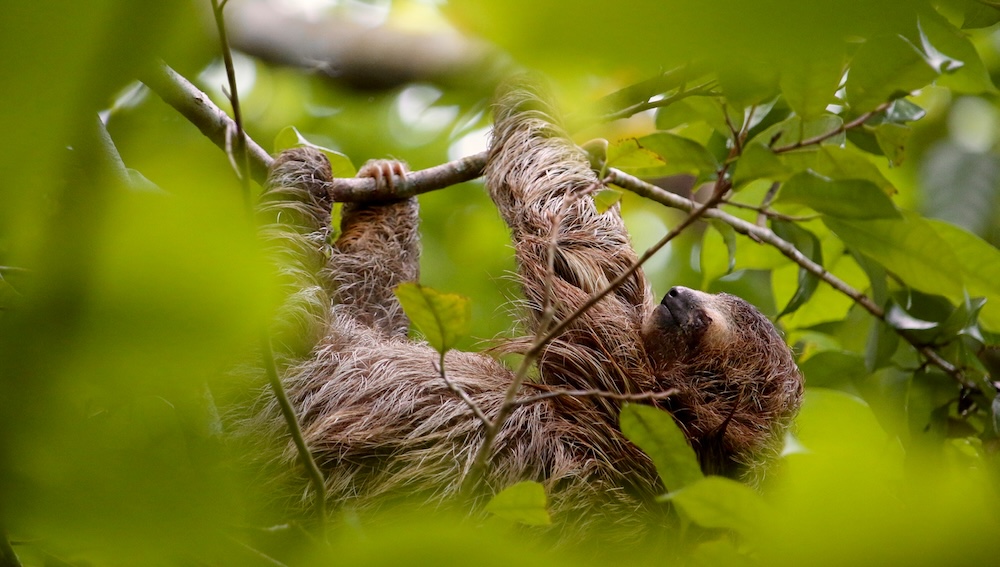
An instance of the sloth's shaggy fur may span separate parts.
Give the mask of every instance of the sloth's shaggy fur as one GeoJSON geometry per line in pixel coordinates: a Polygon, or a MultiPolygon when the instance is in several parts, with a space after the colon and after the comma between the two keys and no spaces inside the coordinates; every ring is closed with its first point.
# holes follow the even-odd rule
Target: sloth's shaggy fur
{"type": "MultiPolygon", "coordinates": [[[[328,499],[336,505],[367,508],[404,495],[435,503],[456,496],[483,441],[484,426],[446,385],[436,371],[437,354],[428,345],[407,339],[408,322],[391,290],[396,284],[418,278],[417,200],[344,206],[341,237],[329,244],[330,204],[324,186],[330,175],[329,165],[319,151],[289,150],[276,159],[260,211],[270,223],[267,232],[294,293],[281,320],[292,323],[278,333],[292,354],[282,379],[301,421],[307,443],[325,475],[328,499]]],[[[555,389],[597,389],[619,393],[677,390],[662,406],[671,411],[686,433],[706,470],[745,477],[772,456],[800,403],[802,382],[789,350],[766,317],[741,299],[676,288],[658,305],[641,270],[579,318],[541,353],[536,382],[523,388],[524,395],[555,389]]],[[[515,85],[499,96],[485,184],[511,231],[526,301],[525,328],[536,332],[544,303],[551,303],[557,320],[563,319],[637,260],[616,206],[599,215],[589,194],[599,183],[585,156],[554,123],[553,112],[531,86],[515,85]]],[[[520,480],[535,480],[545,485],[556,522],[579,523],[602,517],[628,523],[664,489],[647,457],[626,439],[618,428],[619,402],[604,398],[562,396],[516,408],[500,430],[478,495],[485,498],[520,480]]],[[[447,374],[489,417],[497,414],[513,372],[489,355],[452,351],[446,357],[447,374]]],[[[260,435],[264,426],[281,439],[282,424],[275,402],[266,402],[253,429],[260,435]]],[[[531,338],[509,341],[500,350],[523,353],[531,338]]],[[[297,466],[294,448],[288,443],[281,461],[290,469],[297,466]]],[[[391,175],[385,164],[372,164],[361,175],[391,175]]]]}

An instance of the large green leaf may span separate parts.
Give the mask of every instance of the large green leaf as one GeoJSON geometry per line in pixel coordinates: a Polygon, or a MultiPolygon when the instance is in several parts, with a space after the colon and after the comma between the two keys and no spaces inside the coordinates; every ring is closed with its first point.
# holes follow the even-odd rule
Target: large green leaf
{"type": "Polygon", "coordinates": [[[745,485],[733,480],[717,476],[707,476],[681,490],[666,495],[661,499],[673,502],[683,515],[699,526],[716,529],[731,529],[745,536],[754,534],[766,524],[770,512],[763,498],[752,489],[745,485]]]}
{"type": "Polygon", "coordinates": [[[940,236],[929,222],[911,213],[904,213],[903,219],[859,221],[824,217],[824,223],[847,244],[880,263],[912,287],[930,293],[940,294],[952,298],[962,297],[961,265],[950,244],[940,236]]]}
{"type": "Polygon", "coordinates": [[[937,81],[938,85],[945,86],[958,92],[974,94],[997,91],[975,47],[962,31],[956,28],[944,18],[931,10],[920,15],[919,26],[920,38],[925,52],[934,53],[938,59],[944,57],[961,63],[942,75],[937,81]]]}
{"type": "Polygon", "coordinates": [[[396,287],[395,293],[408,317],[424,334],[427,340],[438,352],[443,353],[452,348],[468,332],[471,316],[471,305],[468,299],[459,295],[442,293],[417,283],[404,283],[396,287]]]}
{"type": "Polygon", "coordinates": [[[793,65],[784,69],[779,82],[780,87],[789,106],[800,116],[808,120],[816,118],[825,113],[828,105],[836,102],[835,95],[844,71],[844,60],[841,54],[824,57],[809,57],[796,59],[793,65]]]}
{"type": "Polygon", "coordinates": [[[547,501],[544,488],[541,484],[531,481],[522,481],[508,487],[493,497],[484,509],[500,517],[527,525],[538,526],[551,525],[551,520],[547,508],[547,501]]]}
{"type": "Polygon", "coordinates": [[[627,404],[623,407],[620,417],[620,427],[626,437],[640,448],[651,458],[664,485],[668,491],[674,491],[689,486],[704,477],[696,456],[686,437],[670,413],[651,406],[634,404],[627,404]]]}
{"type": "Polygon", "coordinates": [[[796,172],[810,170],[824,177],[843,180],[854,179],[866,180],[876,185],[889,195],[897,191],[872,162],[866,154],[852,147],[845,147],[830,145],[824,145],[813,151],[790,152],[781,156],[782,163],[791,170],[796,172]]]}
{"type": "Polygon", "coordinates": [[[762,144],[754,142],[747,145],[736,163],[735,170],[733,174],[733,184],[738,188],[748,182],[762,178],[776,180],[786,179],[791,173],[791,169],[783,164],[781,159],[768,148],[762,144]]]}
{"type": "Polygon", "coordinates": [[[938,73],[928,62],[923,54],[912,43],[897,35],[888,35],[870,39],[859,49],[852,62],[846,87],[848,101],[855,114],[868,111],[893,98],[903,96],[930,83],[937,77],[938,73]]]}
{"type": "Polygon", "coordinates": [[[926,221],[943,240],[957,259],[964,282],[970,295],[986,297],[987,301],[980,314],[980,322],[994,332],[1000,332],[1000,250],[978,237],[958,227],[942,221],[930,219],[926,221]]]}
{"type": "Polygon", "coordinates": [[[832,180],[807,171],[795,175],[782,185],[778,198],[778,202],[804,204],[821,213],[839,218],[860,219],[899,218],[899,213],[887,195],[871,182],[858,179],[832,180]]]}
{"type": "Polygon", "coordinates": [[[609,150],[609,164],[639,177],[652,177],[683,173],[706,175],[714,172],[719,167],[714,157],[701,145],[690,139],[666,132],[659,132],[637,139],[634,147],[623,144],[624,151],[616,151],[613,159],[609,150]],[[626,158],[633,158],[644,152],[651,152],[663,161],[658,166],[645,166],[629,164],[626,158]]]}

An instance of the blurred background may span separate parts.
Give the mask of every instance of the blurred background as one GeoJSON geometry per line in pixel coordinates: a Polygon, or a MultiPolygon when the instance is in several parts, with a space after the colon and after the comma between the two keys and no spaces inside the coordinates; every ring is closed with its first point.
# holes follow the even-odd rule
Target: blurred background
{"type": "MultiPolygon", "coordinates": [[[[269,496],[225,442],[226,414],[263,386],[233,369],[253,358],[261,328],[281,299],[246,214],[243,194],[226,154],[138,80],[161,59],[231,112],[209,0],[48,2],[5,5],[0,36],[0,464],[0,529],[14,546],[0,549],[1,565],[14,565],[11,548],[25,565],[263,564],[274,526],[257,515],[269,496]]],[[[995,247],[1000,245],[1000,112],[995,85],[1000,69],[1000,4],[983,0],[741,0],[581,1],[515,0],[231,0],[225,8],[247,134],[270,152],[291,125],[310,142],[345,154],[356,168],[371,158],[395,157],[417,170],[485,150],[490,123],[489,100],[498,81],[518,69],[532,69],[550,77],[577,143],[599,136],[614,141],[666,128],[712,147],[712,126],[647,110],[622,121],[596,118],[628,101],[629,89],[684,65],[710,73],[733,106],[777,98],[784,76],[826,77],[834,109],[844,59],[872,38],[921,33],[963,66],[908,97],[926,113],[907,132],[904,152],[870,159],[897,191],[892,199],[900,208],[957,225],[995,247]]],[[[630,549],[556,550],[508,526],[399,515],[378,523],[338,516],[327,546],[294,536],[274,545],[289,564],[446,562],[570,564],[624,562],[807,564],[995,564],[1000,556],[996,443],[1000,406],[970,426],[957,413],[955,385],[942,375],[924,376],[918,362],[865,366],[873,322],[847,298],[822,285],[802,309],[781,320],[811,387],[798,425],[800,450],[790,450],[764,498],[772,514],[752,522],[760,529],[732,537],[708,530],[692,538],[670,533],[630,549]],[[942,428],[928,437],[922,416],[943,408],[942,428]]],[[[472,299],[473,325],[461,348],[476,351],[515,331],[513,260],[506,229],[478,180],[423,195],[421,282],[472,299]]],[[[739,293],[774,317],[794,292],[798,268],[774,252],[739,239],[733,272],[727,269],[727,242],[699,226],[671,243],[645,267],[657,294],[677,285],[739,293]]],[[[621,207],[637,251],[656,243],[684,214],[625,193],[621,207]]],[[[690,196],[694,176],[662,179],[668,189],[690,196]]],[[[858,269],[841,277],[865,291],[869,277],[858,269]]],[[[978,352],[986,369],[996,368],[996,349],[978,352]]]]}

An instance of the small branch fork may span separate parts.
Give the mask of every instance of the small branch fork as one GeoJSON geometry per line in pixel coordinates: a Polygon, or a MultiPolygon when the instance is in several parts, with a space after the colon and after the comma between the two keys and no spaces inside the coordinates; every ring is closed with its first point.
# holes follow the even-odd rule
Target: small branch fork
{"type": "MultiPolygon", "coordinates": [[[[733,129],[734,140],[729,157],[718,173],[710,199],[702,205],[664,190],[614,168],[609,168],[604,183],[610,183],[668,207],[688,211],[692,213],[640,257],[637,263],[568,317],[537,337],[519,368],[496,418],[489,421],[480,409],[476,416],[485,424],[487,436],[470,471],[469,478],[479,478],[490,453],[490,447],[502,423],[515,407],[561,396],[596,397],[630,400],[609,392],[587,391],[555,391],[518,399],[517,394],[530,367],[551,340],[560,335],[580,314],[589,309],[634,273],[650,257],[680,232],[700,218],[717,219],[731,226],[735,231],[775,248],[795,263],[851,299],[879,320],[885,322],[885,311],[867,296],[830,273],[766,227],[750,223],[717,208],[731,186],[728,176],[728,163],[737,156],[745,141],[746,131],[733,129]]],[[[375,181],[368,178],[334,179],[327,188],[334,201],[364,201],[405,198],[474,179],[481,175],[486,161],[486,152],[409,174],[403,183],[397,183],[392,190],[379,189],[375,181]]],[[[143,78],[143,82],[197,126],[222,149],[226,149],[226,132],[237,131],[231,120],[200,91],[163,64],[143,78]]],[[[886,103],[824,134],[772,149],[777,154],[816,145],[861,125],[875,115],[886,110],[890,104],[886,103]]],[[[967,388],[977,388],[965,378],[963,370],[945,359],[930,346],[921,343],[905,331],[896,329],[897,333],[917,349],[927,360],[967,388]]],[[[254,179],[263,183],[272,158],[249,138],[245,138],[248,149],[249,168],[254,179]]],[[[710,95],[710,84],[688,91],[685,96],[710,95]]],[[[672,392],[638,394],[642,400],[668,398],[672,392]]],[[[471,407],[476,404],[446,379],[446,384],[471,407]]]]}

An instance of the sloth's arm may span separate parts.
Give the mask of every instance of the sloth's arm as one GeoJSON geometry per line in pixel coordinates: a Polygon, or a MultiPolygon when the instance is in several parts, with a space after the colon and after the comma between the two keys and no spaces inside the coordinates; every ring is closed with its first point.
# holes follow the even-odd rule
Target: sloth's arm
{"type": "MultiPolygon", "coordinates": [[[[553,307],[556,322],[567,317],[594,294],[627,270],[637,259],[616,206],[599,215],[590,196],[600,183],[590,167],[586,155],[566,138],[563,132],[553,124],[552,111],[530,84],[510,87],[498,98],[492,146],[486,170],[487,182],[491,195],[512,232],[523,288],[529,305],[531,330],[537,332],[543,304],[553,307]]],[[[621,383],[644,364],[638,333],[651,304],[651,293],[641,271],[637,271],[612,293],[580,317],[559,342],[554,343],[542,365],[548,365],[549,379],[578,386],[632,390],[634,385],[621,383]]]]}
{"type": "MultiPolygon", "coordinates": [[[[341,223],[342,233],[335,243],[329,244],[332,203],[325,186],[331,177],[329,162],[322,153],[310,148],[295,148],[284,152],[275,159],[258,210],[264,228],[262,232],[288,291],[288,297],[281,311],[275,335],[280,343],[293,345],[292,351],[311,348],[328,324],[331,304],[337,304],[337,312],[390,335],[405,335],[408,322],[393,294],[393,288],[399,283],[416,279],[419,259],[418,210],[415,198],[387,204],[352,203],[344,205],[341,223]]],[[[389,183],[406,171],[401,163],[375,161],[363,166],[358,176],[370,176],[382,183],[389,183]]]]}
{"type": "MultiPolygon", "coordinates": [[[[394,294],[394,288],[400,283],[418,280],[420,254],[418,202],[415,197],[387,204],[346,203],[342,209],[341,233],[334,246],[335,250],[329,262],[329,275],[336,289],[340,308],[346,310],[359,321],[389,335],[406,336],[409,323],[394,294]]],[[[371,161],[361,168],[358,177],[373,177],[377,182],[391,184],[395,178],[405,175],[406,169],[402,163],[394,161],[371,161]]]]}

